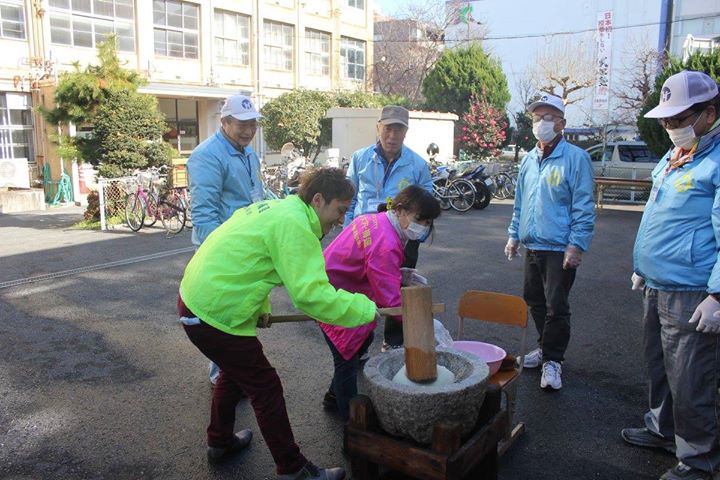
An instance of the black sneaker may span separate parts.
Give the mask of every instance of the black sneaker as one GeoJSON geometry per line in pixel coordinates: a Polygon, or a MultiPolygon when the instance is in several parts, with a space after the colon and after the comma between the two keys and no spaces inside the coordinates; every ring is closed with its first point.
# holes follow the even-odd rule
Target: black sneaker
{"type": "Polygon", "coordinates": [[[337,410],[338,408],[337,403],[337,399],[335,394],[330,388],[324,396],[322,403],[325,410],[337,410]]]}
{"type": "Polygon", "coordinates": [[[638,446],[650,448],[657,448],[662,449],[670,453],[675,454],[676,450],[676,446],[674,441],[656,434],[645,428],[626,428],[621,431],[622,438],[628,443],[638,446]]]}
{"type": "Polygon", "coordinates": [[[680,461],[676,466],[664,473],[660,478],[660,480],[712,480],[714,475],[710,472],[703,471],[687,465],[680,461]]]}
{"type": "Polygon", "coordinates": [[[343,480],[345,477],[345,472],[343,468],[338,467],[325,469],[316,467],[316,466],[309,462],[301,469],[297,472],[291,474],[279,475],[277,480],[343,480]]]}
{"type": "Polygon", "coordinates": [[[250,443],[252,439],[252,431],[249,429],[245,429],[236,433],[234,437],[234,442],[229,446],[224,448],[214,447],[208,447],[207,452],[207,458],[209,463],[216,465],[226,461],[235,454],[246,448],[250,443]]]}

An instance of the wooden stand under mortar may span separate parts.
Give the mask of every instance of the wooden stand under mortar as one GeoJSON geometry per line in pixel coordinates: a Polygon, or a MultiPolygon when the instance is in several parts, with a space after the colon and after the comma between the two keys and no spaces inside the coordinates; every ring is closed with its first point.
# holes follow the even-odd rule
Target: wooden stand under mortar
{"type": "MultiPolygon", "coordinates": [[[[400,472],[413,478],[427,480],[461,480],[465,479],[486,480],[497,479],[498,455],[498,443],[504,436],[509,424],[507,411],[501,408],[501,391],[496,385],[489,385],[474,432],[464,439],[460,435],[460,426],[455,423],[442,422],[434,426],[432,444],[428,446],[420,445],[412,441],[391,436],[381,429],[370,398],[364,395],[358,395],[350,401],[350,420],[344,430],[344,447],[351,460],[352,478],[358,480],[373,480],[398,477],[380,477],[382,467],[391,472],[400,472]]],[[[431,287],[402,287],[403,326],[406,368],[408,379],[417,382],[429,382],[437,378],[437,359],[433,325],[431,287]]]]}

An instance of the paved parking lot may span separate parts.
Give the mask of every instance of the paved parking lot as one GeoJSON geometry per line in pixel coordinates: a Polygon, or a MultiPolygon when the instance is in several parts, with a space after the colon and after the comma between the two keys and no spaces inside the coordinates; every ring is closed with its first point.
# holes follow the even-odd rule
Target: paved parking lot
{"type": "MultiPolygon", "coordinates": [[[[160,229],[134,234],[121,228],[111,232],[83,232],[64,229],[78,217],[77,209],[48,215],[0,215],[0,284],[30,276],[94,266],[99,268],[0,290],[0,479],[128,479],[151,478],[184,479],[274,479],[272,459],[259,434],[247,452],[228,465],[212,470],[204,460],[204,444],[210,397],[205,361],[185,337],[173,310],[178,283],[191,252],[176,253],[190,245],[188,232],[169,239],[160,229]],[[163,252],[177,252],[167,256],[101,269],[108,263],[142,258],[163,252]]],[[[527,369],[520,382],[518,418],[526,422],[527,432],[501,460],[500,479],[654,479],[675,463],[671,456],[624,445],[619,435],[620,428],[640,425],[646,399],[639,324],[642,303],[639,294],[630,290],[631,252],[640,212],[606,208],[598,217],[595,240],[579,272],[572,295],[573,331],[563,374],[564,389],[552,394],[539,389],[539,371],[527,369]]],[[[448,311],[438,318],[455,334],[457,299],[466,288],[521,294],[522,262],[508,262],[502,255],[511,205],[491,204],[485,211],[442,214],[433,244],[422,247],[418,269],[432,281],[434,301],[447,303],[448,311]]],[[[306,323],[277,325],[259,334],[267,355],[280,373],[296,438],[306,456],[319,465],[341,465],[346,461],[341,452],[342,428],[337,418],[320,407],[332,373],[331,356],[316,325],[306,323]]],[[[469,335],[509,347],[517,343],[504,330],[470,327],[469,335]]],[[[248,426],[259,433],[249,404],[238,406],[238,427],[248,426]]],[[[273,295],[276,314],[293,310],[282,290],[273,295]]],[[[377,339],[370,352],[380,351],[377,339]]]]}

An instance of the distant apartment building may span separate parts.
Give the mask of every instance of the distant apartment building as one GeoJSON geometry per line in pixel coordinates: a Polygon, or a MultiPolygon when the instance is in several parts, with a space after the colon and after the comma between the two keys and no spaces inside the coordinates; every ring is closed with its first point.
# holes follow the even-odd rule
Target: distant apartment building
{"type": "Polygon", "coordinates": [[[371,89],[371,79],[367,78],[368,65],[372,65],[373,0],[0,0],[0,159],[26,159],[30,165],[42,166],[49,145],[40,118],[33,110],[45,94],[50,95],[59,73],[71,70],[76,62],[82,66],[96,62],[96,45],[113,32],[118,38],[118,54],[126,67],[142,74],[148,82],[140,91],[156,96],[172,130],[166,139],[184,155],[218,128],[220,105],[227,96],[242,92],[251,95],[259,107],[284,92],[297,88],[321,90],[350,89],[371,89]]]}

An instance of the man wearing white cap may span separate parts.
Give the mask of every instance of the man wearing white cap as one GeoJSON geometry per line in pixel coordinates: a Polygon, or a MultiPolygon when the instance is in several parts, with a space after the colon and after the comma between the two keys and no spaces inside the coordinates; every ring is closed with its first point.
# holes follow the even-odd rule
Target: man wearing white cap
{"type": "MultiPolygon", "coordinates": [[[[204,141],[194,149],[187,163],[193,223],[192,241],[196,248],[220,225],[232,216],[236,210],[263,199],[263,189],[260,173],[260,160],[250,145],[257,131],[257,122],[261,117],[248,96],[238,94],[227,98],[221,110],[221,126],[216,133],[204,141]]],[[[220,372],[215,365],[210,363],[210,382],[216,384],[220,372]]]]}
{"type": "Polygon", "coordinates": [[[583,150],[565,141],[561,134],[566,122],[564,116],[565,108],[561,98],[543,93],[538,100],[528,106],[533,118],[533,133],[538,141],[536,147],[528,153],[522,161],[519,172],[512,218],[508,230],[509,238],[504,252],[509,260],[518,255],[520,242],[526,247],[524,270],[524,298],[529,307],[539,335],[538,342],[539,347],[526,355],[524,366],[528,369],[542,365],[541,388],[555,390],[562,388],[562,364],[570,337],[570,308],[568,299],[582,255],[589,247],[593,234],[595,218],[593,190],[593,173],[589,155],[583,150]]]}
{"type": "Polygon", "coordinates": [[[663,474],[661,480],[689,480],[710,479],[720,467],[720,430],[718,426],[718,380],[720,376],[720,217],[720,131],[718,86],[707,74],[694,71],[683,71],[669,77],[662,86],[659,105],[645,114],[645,118],[656,118],[668,134],[674,146],[659,163],[652,173],[653,185],[637,234],[634,250],[633,289],[643,288],[643,344],[649,379],[649,409],[644,418],[645,428],[625,428],[620,434],[630,444],[673,451],[680,462],[663,474]]]}

